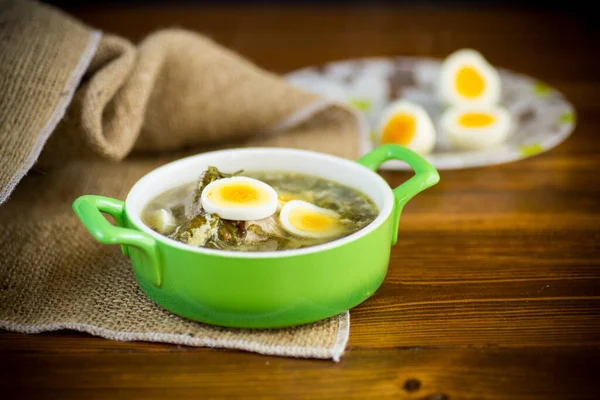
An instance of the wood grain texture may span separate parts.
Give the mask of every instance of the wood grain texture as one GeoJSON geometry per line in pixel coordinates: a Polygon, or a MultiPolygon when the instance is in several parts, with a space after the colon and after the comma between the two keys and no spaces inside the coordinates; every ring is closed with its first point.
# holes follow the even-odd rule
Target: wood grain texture
{"type": "Polygon", "coordinates": [[[305,360],[301,361],[234,352],[203,349],[183,349],[175,346],[142,344],[130,352],[129,345],[118,343],[111,346],[83,337],[73,337],[66,341],[63,335],[44,334],[46,341],[53,341],[56,346],[41,351],[38,342],[22,336],[12,335],[13,349],[3,355],[3,362],[11,367],[0,376],[3,392],[29,398],[60,399],[125,399],[138,398],[151,399],[174,398],[189,399],[208,398],[279,399],[283,398],[388,399],[427,400],[454,399],[532,399],[547,398],[596,399],[597,391],[590,384],[600,366],[600,351],[597,347],[525,349],[473,348],[462,349],[446,348],[430,348],[352,349],[340,363],[332,365],[329,361],[305,360]],[[77,341],[77,350],[70,346],[77,341]]]}
{"type": "MultiPolygon", "coordinates": [[[[146,343],[119,343],[70,332],[31,335],[0,333],[1,385],[11,398],[114,398],[289,398],[476,399],[592,399],[600,397],[597,376],[600,365],[600,93],[598,32],[584,19],[571,14],[505,9],[418,7],[380,8],[375,6],[334,8],[212,7],[188,4],[175,6],[78,8],[69,11],[97,28],[138,40],[157,28],[183,27],[204,33],[267,68],[280,73],[308,65],[349,57],[409,55],[442,57],[460,47],[476,47],[495,64],[540,78],[563,92],[576,105],[578,122],[574,135],[552,151],[517,163],[459,171],[441,171],[441,183],[416,197],[406,207],[400,223],[399,243],[393,248],[389,271],[381,290],[351,312],[350,348],[340,363],[267,357],[253,354],[146,343]]],[[[409,172],[380,172],[393,187],[410,177],[409,172]]]]}

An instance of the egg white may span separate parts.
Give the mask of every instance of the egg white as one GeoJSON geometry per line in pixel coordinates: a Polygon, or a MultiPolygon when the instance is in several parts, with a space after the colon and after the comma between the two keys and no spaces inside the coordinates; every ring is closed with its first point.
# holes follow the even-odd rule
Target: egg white
{"type": "Polygon", "coordinates": [[[287,232],[301,237],[316,238],[322,238],[334,236],[340,232],[339,219],[340,218],[339,214],[331,210],[319,207],[313,204],[300,200],[291,200],[282,207],[279,217],[281,225],[287,232]],[[336,223],[332,230],[325,231],[309,231],[301,229],[292,224],[290,220],[291,214],[297,210],[304,210],[310,213],[319,214],[334,218],[336,223]]]}
{"type": "Polygon", "coordinates": [[[458,150],[480,150],[490,148],[496,146],[505,141],[513,127],[513,123],[510,113],[504,108],[499,106],[489,107],[468,107],[460,106],[448,108],[442,115],[440,119],[440,126],[452,147],[458,150]],[[459,122],[462,116],[473,113],[478,114],[486,114],[493,117],[493,121],[488,125],[477,127],[463,125],[459,122]]]}
{"type": "Polygon", "coordinates": [[[484,105],[491,106],[499,103],[501,96],[501,80],[497,71],[478,51],[470,49],[462,49],[453,53],[446,58],[442,64],[440,71],[438,84],[437,88],[439,100],[446,105],[484,105]],[[483,81],[484,85],[483,89],[480,94],[473,97],[466,96],[459,92],[456,86],[456,82],[459,71],[465,67],[469,67],[476,71],[483,81]]]}
{"type": "Polygon", "coordinates": [[[407,143],[396,143],[408,148],[422,155],[426,155],[432,151],[435,144],[435,126],[432,120],[426,111],[421,105],[405,100],[401,99],[390,104],[382,113],[377,131],[377,138],[380,144],[389,143],[384,136],[386,126],[397,116],[401,114],[405,114],[412,117],[415,124],[413,136],[407,143]]]}
{"type": "Polygon", "coordinates": [[[167,209],[162,208],[152,211],[148,216],[148,221],[149,225],[157,231],[162,234],[169,234],[174,231],[177,226],[176,221],[171,211],[167,209]]]}
{"type": "Polygon", "coordinates": [[[201,196],[201,203],[204,210],[209,213],[218,215],[221,218],[229,220],[242,221],[259,220],[270,216],[276,212],[278,205],[278,197],[276,191],[269,185],[259,180],[247,177],[239,177],[223,178],[212,182],[203,189],[201,196]],[[254,204],[223,202],[219,203],[216,199],[215,193],[230,185],[238,185],[236,184],[246,185],[251,187],[259,193],[259,200],[254,204]]]}

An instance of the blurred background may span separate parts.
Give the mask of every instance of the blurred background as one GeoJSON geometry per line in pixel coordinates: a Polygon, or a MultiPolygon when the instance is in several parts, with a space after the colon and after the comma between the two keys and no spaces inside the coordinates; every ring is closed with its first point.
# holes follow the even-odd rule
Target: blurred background
{"type": "MultiPolygon", "coordinates": [[[[54,0],[50,2],[54,4],[71,5],[112,3],[129,4],[146,4],[150,3],[177,4],[266,4],[274,5],[291,4],[313,4],[317,5],[322,4],[361,5],[382,5],[393,6],[415,4],[427,4],[434,5],[438,4],[475,5],[495,4],[500,5],[505,5],[510,3],[522,6],[562,7],[569,10],[575,2],[570,1],[546,0],[548,1],[536,0],[464,0],[460,1],[456,0],[376,0],[372,1],[364,0],[293,0],[289,1],[281,0],[220,0],[179,0],[175,1],[161,0],[88,0],[84,1],[68,0],[54,0]]],[[[584,4],[585,2],[579,0],[579,3],[584,4]]]]}
{"type": "Polygon", "coordinates": [[[192,5],[205,5],[212,6],[219,5],[242,6],[247,5],[280,7],[310,5],[314,6],[333,5],[337,6],[384,7],[423,6],[488,7],[493,6],[500,7],[517,6],[521,8],[525,8],[545,10],[552,9],[573,13],[585,14],[584,10],[591,9],[593,4],[588,1],[578,0],[571,1],[559,0],[433,0],[318,0],[225,0],[178,0],[174,1],[162,0],[88,0],[84,1],[70,0],[51,0],[47,3],[68,7],[80,7],[102,5],[133,5],[137,6],[152,5],[167,5],[171,6],[192,5]]]}
{"type": "Polygon", "coordinates": [[[543,74],[542,66],[552,63],[568,65],[568,59],[554,60],[549,54],[555,54],[552,47],[566,47],[566,52],[580,52],[592,61],[600,48],[597,43],[599,23],[596,13],[591,12],[594,3],[580,0],[400,0],[396,1],[336,0],[211,0],[120,0],[46,0],[99,29],[138,41],[153,30],[169,27],[181,27],[201,32],[261,63],[263,67],[282,72],[312,64],[341,58],[386,55],[420,55],[444,56],[459,47],[473,46],[479,49],[493,62],[510,67],[524,68],[533,74],[543,74]],[[521,56],[524,52],[528,60],[536,60],[535,65],[522,65],[521,56]]]}
{"type": "Polygon", "coordinates": [[[129,0],[125,1],[107,0],[47,0],[94,27],[138,42],[157,29],[178,27],[200,32],[246,57],[261,67],[279,73],[285,73],[307,66],[351,58],[389,56],[420,56],[441,58],[460,48],[470,47],[478,50],[494,65],[526,74],[546,82],[560,90],[577,105],[580,113],[585,113],[590,95],[600,90],[599,25],[597,15],[592,9],[594,3],[577,0],[473,0],[469,1],[435,0],[368,1],[346,0],[253,0],[245,1],[223,0],[129,0]]]}

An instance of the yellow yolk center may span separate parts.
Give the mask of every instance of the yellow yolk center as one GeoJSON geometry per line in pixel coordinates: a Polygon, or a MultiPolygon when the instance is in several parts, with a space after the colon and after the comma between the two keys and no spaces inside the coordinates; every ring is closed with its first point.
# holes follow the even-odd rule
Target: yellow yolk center
{"type": "Polygon", "coordinates": [[[260,203],[261,197],[264,203],[268,196],[261,196],[261,192],[253,186],[241,183],[236,183],[215,188],[208,194],[208,198],[215,203],[230,206],[243,206],[256,205],[260,203]]]}
{"type": "Polygon", "coordinates": [[[477,70],[471,67],[462,67],[458,72],[456,78],[456,89],[460,95],[470,98],[474,98],[481,95],[484,89],[485,85],[484,79],[477,70]]]}
{"type": "Polygon", "coordinates": [[[296,209],[289,213],[289,221],[291,225],[300,230],[307,232],[326,232],[332,230],[336,224],[336,219],[332,216],[308,210],[296,209]]]}
{"type": "Polygon", "coordinates": [[[479,128],[487,126],[494,122],[494,116],[489,114],[483,113],[465,113],[460,116],[458,120],[458,124],[465,127],[470,128],[479,128]]]}
{"type": "Polygon", "coordinates": [[[416,122],[415,124],[415,119],[412,115],[404,113],[399,113],[394,115],[385,126],[382,135],[382,143],[385,144],[390,143],[402,145],[407,145],[414,138],[416,122]]]}

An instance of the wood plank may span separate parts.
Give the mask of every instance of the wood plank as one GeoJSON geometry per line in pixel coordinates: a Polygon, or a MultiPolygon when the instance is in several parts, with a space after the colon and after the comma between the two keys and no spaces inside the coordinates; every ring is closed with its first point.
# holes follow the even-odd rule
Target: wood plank
{"type": "Polygon", "coordinates": [[[451,349],[443,348],[423,349],[351,350],[339,364],[326,361],[286,359],[234,352],[197,349],[175,353],[129,353],[123,352],[90,354],[86,353],[3,355],[3,365],[11,365],[0,377],[3,392],[20,398],[69,399],[157,399],[166,397],[183,399],[214,398],[272,399],[281,398],[314,398],[359,399],[372,398],[376,392],[378,399],[459,399],[463,400],[488,399],[592,399],[598,394],[593,384],[600,364],[600,347],[566,348],[511,349],[485,348],[451,349]]]}

